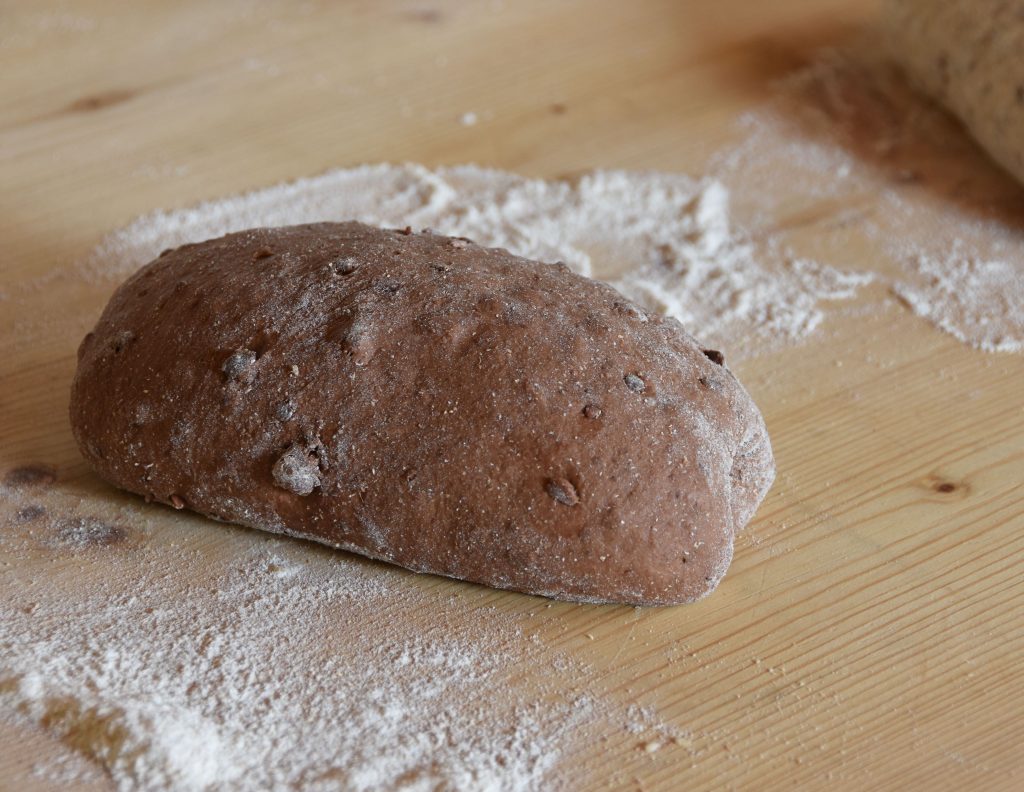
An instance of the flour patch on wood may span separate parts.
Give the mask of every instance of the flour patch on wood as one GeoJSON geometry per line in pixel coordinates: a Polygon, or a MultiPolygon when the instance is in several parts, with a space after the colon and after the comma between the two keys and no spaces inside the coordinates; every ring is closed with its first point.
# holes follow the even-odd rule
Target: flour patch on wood
{"type": "MultiPolygon", "coordinates": [[[[519,616],[477,602],[470,592],[453,595],[407,573],[339,553],[275,538],[235,536],[231,551],[212,560],[145,526],[145,509],[135,505],[115,510],[97,497],[86,504],[103,523],[121,524],[148,540],[132,545],[71,547],[47,539],[80,518],[81,497],[54,494],[45,515],[23,524],[14,516],[31,505],[33,493],[0,483],[0,545],[15,564],[74,556],[74,564],[55,563],[0,604],[0,718],[31,727],[42,727],[69,750],[36,763],[33,776],[71,787],[108,775],[118,790],[231,792],[252,789],[434,789],[505,792],[572,787],[581,771],[565,758],[609,738],[632,739],[635,719],[626,706],[594,693],[599,676],[571,654],[553,650],[519,616]]],[[[654,717],[646,727],[649,738],[673,726],[654,717]]]]}
{"type": "Polygon", "coordinates": [[[673,317],[707,342],[734,349],[742,338],[787,343],[803,339],[821,324],[827,302],[852,298],[870,275],[837,271],[809,260],[795,261],[783,248],[759,245],[730,222],[730,194],[720,181],[659,172],[594,171],[573,179],[545,181],[470,165],[432,170],[416,165],[372,165],[335,171],[182,210],[149,214],[107,237],[83,267],[93,278],[121,280],[166,249],[253,227],[353,219],[388,227],[428,228],[440,234],[468,237],[484,246],[503,247],[520,256],[553,263],[562,261],[581,274],[604,279],[644,306],[673,317]]]}
{"type": "Polygon", "coordinates": [[[445,620],[425,629],[386,616],[389,608],[411,606],[410,598],[355,563],[311,576],[302,564],[274,554],[257,553],[222,572],[214,587],[194,590],[157,584],[149,575],[136,575],[132,585],[72,602],[41,602],[30,617],[7,603],[0,607],[0,643],[4,657],[0,674],[0,700],[20,718],[45,726],[76,751],[105,767],[119,789],[232,790],[263,788],[340,788],[360,790],[419,788],[526,790],[537,788],[559,755],[557,707],[535,714],[501,682],[514,667],[529,660],[529,645],[513,629],[494,626],[478,635],[445,620]],[[362,626],[342,642],[308,640],[309,634],[330,633],[334,613],[362,626]]]}
{"type": "Polygon", "coordinates": [[[975,258],[956,249],[943,256],[919,255],[913,272],[919,277],[895,284],[895,291],[915,312],[962,341],[987,351],[1017,352],[1024,349],[1024,269],[1007,260],[987,260],[975,258]]]}
{"type": "MultiPolygon", "coordinates": [[[[876,42],[861,38],[844,48],[820,51],[804,66],[777,83],[772,99],[746,113],[737,125],[738,139],[713,156],[708,172],[731,191],[736,219],[754,238],[775,240],[815,264],[806,275],[816,281],[829,265],[839,267],[855,292],[858,277],[873,277],[906,307],[964,343],[988,352],[1024,352],[1024,197],[1019,186],[993,165],[954,120],[913,91],[876,42]],[[784,179],[786,190],[776,188],[784,179]]],[[[808,291],[823,294],[828,288],[816,283],[808,291]]],[[[837,280],[835,295],[848,293],[837,280]]]]}

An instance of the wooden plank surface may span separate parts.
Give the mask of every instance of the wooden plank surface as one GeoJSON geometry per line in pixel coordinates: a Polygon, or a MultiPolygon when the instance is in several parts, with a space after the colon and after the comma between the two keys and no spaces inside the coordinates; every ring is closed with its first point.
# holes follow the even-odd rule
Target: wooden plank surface
{"type": "MultiPolygon", "coordinates": [[[[840,42],[872,16],[875,3],[846,0],[651,2],[121,3],[94,1],[57,5],[47,2],[3,3],[0,25],[0,474],[23,465],[53,465],[58,481],[41,498],[129,503],[93,478],[76,452],[65,416],[75,348],[103,305],[110,287],[59,275],[106,232],[153,208],[173,207],[361,162],[479,163],[544,177],[602,166],[698,172],[741,113],[817,48],[840,42]]],[[[1019,789],[1024,787],[1024,590],[1019,567],[1024,544],[1024,363],[1020,356],[976,353],[890,302],[882,310],[836,316],[812,341],[740,362],[738,373],[764,411],[775,446],[780,478],[750,528],[738,540],[734,564],[718,593],[693,607],[653,610],[557,605],[538,614],[537,600],[431,579],[416,584],[475,595],[515,615],[551,645],[597,667],[601,694],[657,706],[662,717],[696,736],[697,748],[645,754],[627,733],[569,750],[565,760],[580,767],[579,788],[706,789],[1019,789]]],[[[54,747],[51,736],[0,726],[0,788],[48,789],[29,766],[54,747]]],[[[227,557],[250,538],[155,506],[144,513],[182,543],[227,557]]],[[[0,544],[0,597],[54,573],[52,556],[14,565],[0,544]]],[[[820,226],[811,222],[788,240],[812,244],[820,226]]],[[[849,256],[870,256],[866,239],[849,256]]],[[[824,220],[844,208],[823,206],[824,220]]]]}

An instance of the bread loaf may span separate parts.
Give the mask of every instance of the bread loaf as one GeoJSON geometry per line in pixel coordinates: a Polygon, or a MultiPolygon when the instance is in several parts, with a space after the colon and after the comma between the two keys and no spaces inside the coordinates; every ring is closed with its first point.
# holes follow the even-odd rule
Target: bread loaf
{"type": "Polygon", "coordinates": [[[417,570],[568,600],[659,605],[697,600],[715,588],[731,561],[734,534],[749,520],[774,478],[773,460],[763,418],[717,352],[701,347],[677,322],[646,312],[608,286],[574,274],[564,266],[533,262],[461,239],[346,222],[247,231],[167,251],[123,284],[81,346],[71,402],[72,427],[83,454],[99,475],[115,485],[160,502],[252,528],[303,537],[417,570]]]}

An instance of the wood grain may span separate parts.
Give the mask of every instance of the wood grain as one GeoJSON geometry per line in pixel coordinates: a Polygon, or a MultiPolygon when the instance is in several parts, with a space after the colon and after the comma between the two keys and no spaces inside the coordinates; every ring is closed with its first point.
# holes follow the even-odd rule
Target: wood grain
{"type": "MultiPolygon", "coordinates": [[[[0,21],[0,474],[23,464],[53,464],[59,477],[49,498],[127,503],[86,472],[64,418],[75,350],[110,291],[68,268],[106,232],[141,214],[360,162],[412,160],[432,165],[471,161],[546,177],[599,166],[698,171],[744,110],[767,93],[769,81],[803,64],[817,48],[839,42],[871,16],[875,4],[856,0],[601,2],[116,3],[90,0],[72,5],[6,3],[0,21]],[[479,123],[459,123],[471,111],[479,123]]],[[[1018,789],[1024,786],[1024,591],[1019,568],[1024,548],[1024,360],[972,352],[890,301],[882,311],[837,316],[811,342],[740,362],[738,372],[762,408],[776,447],[780,478],[754,522],[739,540],[734,564],[718,593],[694,606],[659,611],[555,605],[430,578],[409,579],[515,615],[552,647],[593,664],[601,696],[650,706],[692,736],[689,742],[646,754],[630,734],[616,733],[568,749],[580,789],[1018,789]]],[[[48,789],[30,766],[53,748],[52,738],[3,725],[0,734],[0,788],[48,789]]],[[[167,539],[225,557],[252,540],[247,534],[154,508],[146,513],[167,539]]],[[[800,199],[784,229],[790,244],[813,243],[823,224],[852,207],[800,199]]],[[[58,575],[52,556],[12,565],[0,546],[0,596],[11,596],[29,578],[58,575]]],[[[874,250],[865,238],[849,254],[870,262],[874,250]]],[[[523,669],[523,685],[543,669],[523,669]]]]}

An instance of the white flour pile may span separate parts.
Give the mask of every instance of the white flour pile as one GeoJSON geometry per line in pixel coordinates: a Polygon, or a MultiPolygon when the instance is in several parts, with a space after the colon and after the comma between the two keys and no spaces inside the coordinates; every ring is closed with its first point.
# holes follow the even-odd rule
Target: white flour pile
{"type": "Polygon", "coordinates": [[[710,170],[736,196],[739,216],[758,233],[784,239],[793,249],[817,261],[853,267],[870,255],[870,267],[906,306],[941,329],[978,349],[994,352],[1024,352],[1024,189],[989,162],[957,123],[912,90],[871,42],[861,41],[845,50],[819,53],[811,65],[782,80],[770,102],[743,117],[740,143],[717,154],[710,170]],[[789,238],[790,226],[806,233],[800,243],[789,238]],[[776,188],[785,179],[786,190],[776,188]]]}
{"type": "Polygon", "coordinates": [[[69,744],[105,765],[121,789],[264,789],[288,787],[369,790],[385,787],[528,790],[535,785],[557,755],[551,725],[529,711],[517,712],[514,698],[494,697],[493,685],[529,656],[529,644],[506,627],[468,636],[445,624],[444,603],[434,605],[434,625],[420,634],[411,621],[387,616],[389,611],[432,605],[387,585],[387,578],[349,562],[313,571],[282,556],[257,554],[222,573],[215,590],[191,590],[169,582],[155,585],[151,575],[136,574],[81,601],[38,604],[27,614],[7,602],[0,606],[0,646],[4,648],[3,695],[28,718],[65,737],[69,744]],[[307,641],[306,636],[343,631],[345,643],[307,641]],[[486,708],[466,705],[487,698],[486,708]]]}
{"type": "Polygon", "coordinates": [[[919,255],[914,265],[919,281],[897,283],[894,290],[916,313],[932,321],[935,325],[963,341],[988,351],[1014,352],[1024,350],[1024,269],[1020,260],[987,260],[976,258],[957,246],[945,256],[919,255]]]}
{"type": "MultiPolygon", "coordinates": [[[[106,771],[120,790],[507,790],[511,792],[564,787],[567,777],[555,767],[562,753],[594,737],[589,727],[661,738],[672,730],[652,717],[640,725],[627,709],[592,698],[585,668],[525,635],[513,618],[455,597],[422,590],[404,572],[302,543],[240,534],[234,559],[220,564],[179,548],[140,527],[142,511],[133,506],[113,519],[77,516],[82,506],[66,513],[32,504],[18,488],[6,490],[0,546],[7,558],[50,553],[55,561],[71,554],[77,563],[63,574],[60,566],[0,604],[0,712],[46,729],[106,771]],[[540,678],[547,688],[524,686],[522,675],[540,678]]],[[[72,783],[90,777],[67,759],[38,767],[40,777],[72,783]]]]}
{"type": "Polygon", "coordinates": [[[564,261],[579,273],[607,279],[645,306],[673,315],[706,343],[735,349],[737,339],[758,335],[763,339],[794,341],[813,331],[822,322],[822,301],[849,299],[871,276],[844,272],[809,261],[797,261],[783,251],[759,248],[730,224],[728,191],[715,180],[698,181],[679,174],[596,171],[574,180],[531,180],[509,173],[469,166],[431,170],[415,165],[376,165],[340,170],[179,211],[150,214],[107,238],[86,265],[93,275],[121,279],[167,248],[251,227],[350,219],[394,227],[430,228],[439,233],[467,236],[484,245],[504,247],[517,254],[544,261],[564,261]]]}

